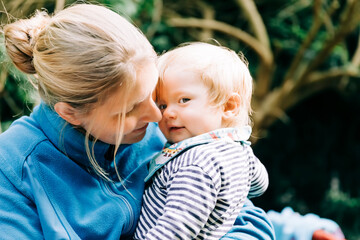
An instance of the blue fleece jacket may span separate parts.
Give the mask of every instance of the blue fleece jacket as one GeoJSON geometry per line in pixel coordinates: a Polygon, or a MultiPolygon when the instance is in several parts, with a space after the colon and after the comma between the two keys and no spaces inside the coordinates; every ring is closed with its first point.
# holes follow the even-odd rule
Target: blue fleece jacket
{"type": "MultiPolygon", "coordinates": [[[[123,179],[123,184],[106,182],[94,174],[91,169],[85,147],[85,140],[83,134],[68,124],[45,104],[40,104],[29,117],[23,117],[13,123],[9,129],[0,135],[0,239],[123,239],[130,238],[134,231],[139,215],[144,185],[144,179],[148,173],[147,165],[152,156],[161,150],[165,141],[156,124],[149,124],[146,135],[143,140],[138,143],[129,145],[121,145],[116,156],[119,172],[123,179]]],[[[259,239],[257,236],[264,236],[260,239],[273,239],[272,226],[264,212],[249,203],[244,206],[244,211],[238,218],[238,225],[223,239],[259,239]]],[[[111,146],[98,140],[94,146],[95,157],[99,164],[104,168],[115,178],[115,174],[112,162],[111,146]]]]}

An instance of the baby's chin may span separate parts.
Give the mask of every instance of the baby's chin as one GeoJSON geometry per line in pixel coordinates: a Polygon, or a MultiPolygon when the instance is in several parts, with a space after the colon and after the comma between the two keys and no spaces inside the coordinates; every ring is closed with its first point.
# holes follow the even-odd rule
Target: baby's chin
{"type": "Polygon", "coordinates": [[[178,137],[176,138],[168,138],[168,142],[171,143],[176,143],[180,142],[189,138],[192,138],[190,137],[184,137],[180,138],[178,137]]]}

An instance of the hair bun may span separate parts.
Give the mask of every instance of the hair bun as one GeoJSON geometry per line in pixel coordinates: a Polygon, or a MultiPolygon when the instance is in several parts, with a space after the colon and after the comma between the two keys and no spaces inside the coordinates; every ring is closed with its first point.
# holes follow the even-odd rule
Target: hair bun
{"type": "Polygon", "coordinates": [[[49,19],[48,15],[44,12],[37,12],[32,18],[28,19],[23,19],[7,25],[4,28],[5,44],[7,52],[9,56],[17,68],[18,68],[25,73],[30,74],[35,74],[36,72],[33,63],[33,52],[35,44],[39,34],[48,24],[49,19]]]}

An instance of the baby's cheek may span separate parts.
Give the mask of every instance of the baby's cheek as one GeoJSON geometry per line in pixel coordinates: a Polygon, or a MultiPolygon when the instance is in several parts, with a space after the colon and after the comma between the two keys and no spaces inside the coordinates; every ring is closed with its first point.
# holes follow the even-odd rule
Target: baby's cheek
{"type": "Polygon", "coordinates": [[[163,117],[159,122],[158,121],[159,127],[160,129],[163,133],[167,131],[166,130],[165,121],[163,117]]]}

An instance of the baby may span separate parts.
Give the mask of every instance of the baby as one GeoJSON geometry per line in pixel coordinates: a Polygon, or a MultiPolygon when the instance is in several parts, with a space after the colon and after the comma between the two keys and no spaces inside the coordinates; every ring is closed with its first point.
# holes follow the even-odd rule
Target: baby
{"type": "Polygon", "coordinates": [[[253,197],[261,195],[268,187],[268,174],[261,162],[255,157],[248,141],[251,133],[250,121],[252,88],[253,82],[247,66],[242,56],[227,48],[204,43],[191,43],[174,49],[159,57],[158,66],[160,76],[156,91],[156,102],[162,113],[162,119],[159,123],[159,127],[168,141],[162,151],[151,161],[149,174],[145,181],[152,180],[145,192],[140,218],[135,235],[135,239],[219,239],[230,230],[247,197],[253,197]]]}

